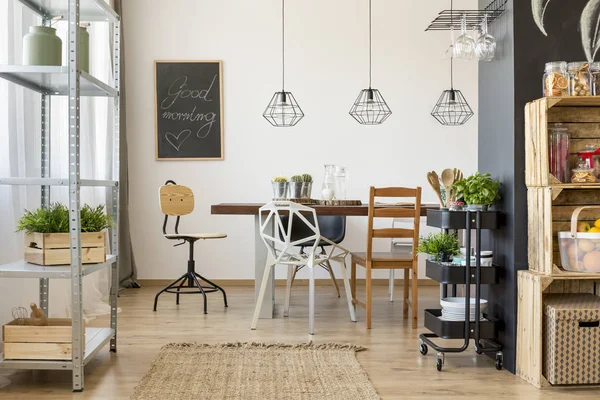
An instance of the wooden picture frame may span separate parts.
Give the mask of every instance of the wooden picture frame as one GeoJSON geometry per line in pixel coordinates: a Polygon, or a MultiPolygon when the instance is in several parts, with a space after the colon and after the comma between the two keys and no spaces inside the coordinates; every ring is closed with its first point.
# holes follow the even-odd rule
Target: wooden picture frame
{"type": "MultiPolygon", "coordinates": [[[[155,133],[155,156],[157,161],[217,161],[224,160],[224,122],[223,99],[223,69],[221,60],[154,60],[154,111],[155,133]],[[190,80],[192,85],[202,78],[201,74],[190,79],[188,75],[182,75],[173,79],[168,89],[183,82],[179,87],[177,94],[170,107],[180,100],[183,107],[180,111],[166,111],[161,115],[159,111],[159,102],[167,100],[161,96],[166,84],[160,81],[159,68],[186,69],[190,71],[189,64],[212,64],[216,64],[218,79],[214,77],[210,87],[183,89],[184,96],[181,96],[182,88],[187,86],[190,80]],[[186,119],[197,119],[192,122],[208,121],[207,114],[217,114],[214,106],[209,113],[204,109],[198,110],[198,98],[204,96],[204,100],[208,102],[207,97],[211,91],[214,83],[218,83],[218,113],[210,123],[209,132],[214,122],[218,123],[218,136],[210,136],[213,142],[217,139],[218,145],[211,144],[210,148],[212,154],[204,156],[197,156],[189,155],[192,150],[180,147],[185,143],[191,144],[193,139],[191,126],[186,126],[181,121],[186,119]],[[165,129],[166,120],[170,120],[171,127],[177,129],[179,133],[173,133],[165,129]],[[174,157],[172,153],[183,153],[182,157],[174,157]],[[182,135],[186,137],[182,140],[182,135]],[[218,150],[219,154],[214,154],[218,150]]],[[[195,131],[197,138],[205,139],[199,135],[203,128],[209,124],[208,122],[195,131]]],[[[196,149],[203,149],[201,145],[196,144],[196,149]]]]}

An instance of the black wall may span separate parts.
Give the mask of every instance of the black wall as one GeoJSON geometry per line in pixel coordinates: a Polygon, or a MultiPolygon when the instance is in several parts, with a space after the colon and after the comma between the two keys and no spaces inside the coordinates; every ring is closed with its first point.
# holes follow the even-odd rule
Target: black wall
{"type": "MultiPolygon", "coordinates": [[[[550,1],[544,20],[548,37],[543,35],[533,20],[530,0],[509,0],[505,14],[491,26],[490,33],[498,40],[498,53],[494,61],[479,64],[479,171],[488,172],[503,183],[502,199],[496,208],[506,213],[506,220],[502,229],[486,236],[486,247],[494,250],[497,263],[505,267],[502,275],[501,284],[489,287],[484,293],[489,299],[492,313],[505,322],[499,340],[505,347],[505,368],[514,373],[516,356],[517,292],[516,280],[518,270],[528,269],[527,258],[527,193],[524,181],[525,152],[524,139],[524,108],[527,102],[542,97],[542,78],[545,63],[549,61],[585,61],[579,29],[579,18],[588,0],[550,1]]],[[[480,0],[478,5],[482,8],[489,4],[489,0],[480,0]]]]}

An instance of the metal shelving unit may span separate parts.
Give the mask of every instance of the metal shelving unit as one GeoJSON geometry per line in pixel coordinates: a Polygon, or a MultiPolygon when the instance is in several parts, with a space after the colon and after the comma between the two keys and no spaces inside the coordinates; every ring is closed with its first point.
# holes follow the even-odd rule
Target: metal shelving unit
{"type": "Polygon", "coordinates": [[[41,205],[50,204],[50,186],[69,186],[69,205],[71,253],[71,265],[46,267],[19,261],[0,265],[0,278],[39,278],[39,304],[47,315],[49,304],[50,278],[71,279],[72,335],[72,359],[68,361],[26,360],[5,360],[0,352],[0,368],[13,369],[55,369],[72,371],[73,391],[82,391],[84,387],[84,367],[101,348],[110,343],[110,351],[117,352],[117,301],[119,278],[118,270],[119,174],[119,119],[120,99],[119,95],[120,79],[120,17],[104,0],[15,0],[23,4],[41,17],[43,25],[48,25],[55,16],[64,16],[68,23],[68,66],[0,66],[0,77],[41,94],[41,177],[29,178],[0,178],[0,185],[18,185],[41,186],[41,205]],[[80,100],[81,96],[101,96],[114,98],[114,138],[112,156],[112,180],[85,180],[80,178],[80,100]],[[115,225],[108,231],[111,242],[111,252],[104,263],[82,265],[81,258],[80,186],[107,187],[107,209],[115,225]],[[79,21],[108,21],[112,26],[114,86],[110,86],[89,74],[79,70],[79,21]],[[82,299],[82,277],[107,267],[111,267],[110,309],[110,328],[87,328],[84,337],[82,299]],[[63,179],[50,178],[50,95],[69,97],[69,148],[74,150],[69,152],[69,176],[63,179]]]}

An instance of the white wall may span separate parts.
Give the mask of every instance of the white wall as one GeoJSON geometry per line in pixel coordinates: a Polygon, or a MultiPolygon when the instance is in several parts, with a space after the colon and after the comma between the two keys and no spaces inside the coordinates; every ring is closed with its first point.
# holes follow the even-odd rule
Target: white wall
{"type": "MultiPolygon", "coordinates": [[[[440,10],[448,6],[447,1],[397,0],[374,0],[373,6],[373,87],[380,89],[394,113],[382,126],[368,127],[359,125],[347,113],[359,91],[368,85],[367,0],[287,0],[287,65],[286,88],[292,91],[307,116],[294,128],[272,128],[261,115],[273,92],[280,90],[280,0],[170,0],[129,0],[124,3],[124,22],[126,49],[127,126],[129,138],[131,233],[141,279],[175,278],[186,269],[187,250],[175,248],[161,236],[162,215],[158,208],[157,188],[168,179],[190,186],[197,195],[196,212],[182,220],[182,230],[228,233],[228,239],[197,244],[197,258],[200,272],[213,279],[253,279],[253,218],[249,216],[210,216],[210,205],[222,202],[264,202],[270,199],[270,177],[276,174],[310,173],[316,178],[314,196],[320,192],[323,163],[347,165],[351,175],[348,198],[366,200],[369,186],[423,186],[425,202],[436,202],[436,197],[426,182],[426,171],[457,167],[469,174],[477,169],[477,116],[462,128],[441,127],[429,114],[442,90],[449,88],[449,61],[441,58],[449,43],[449,32],[423,32],[440,10]],[[155,161],[153,60],[222,60],[224,72],[225,160],[213,162],[187,161],[155,161]]],[[[477,62],[456,62],[455,82],[477,113],[477,62]]],[[[364,250],[366,243],[366,218],[351,216],[345,246],[352,250],[364,250]]],[[[455,1],[456,8],[476,8],[477,0],[455,1]]]]}

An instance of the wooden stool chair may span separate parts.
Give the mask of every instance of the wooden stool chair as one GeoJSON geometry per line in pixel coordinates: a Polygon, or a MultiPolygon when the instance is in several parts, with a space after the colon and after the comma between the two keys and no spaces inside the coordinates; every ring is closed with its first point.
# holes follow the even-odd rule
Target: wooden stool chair
{"type": "Polygon", "coordinates": [[[412,305],[412,326],[415,330],[418,325],[418,248],[421,207],[421,188],[412,189],[408,188],[378,188],[370,187],[370,195],[368,217],[368,236],[366,252],[351,253],[351,286],[353,302],[366,309],[366,325],[369,330],[372,325],[372,269],[404,269],[404,303],[403,307],[405,320],[407,319],[409,306],[412,305]],[[373,242],[374,238],[412,238],[412,248],[408,248],[404,251],[384,252],[373,252],[373,242]],[[374,218],[414,218],[413,229],[397,228],[390,228],[374,229],[374,218]],[[359,301],[356,296],[356,264],[366,268],[366,302],[359,301]],[[375,207],[375,201],[376,197],[391,198],[411,198],[415,200],[413,206],[393,206],[375,207]],[[410,273],[412,269],[412,295],[409,301],[410,273]]]}
{"type": "Polygon", "coordinates": [[[204,299],[204,314],[207,314],[207,300],[206,293],[220,291],[223,295],[225,308],[227,305],[227,299],[225,291],[220,287],[202,276],[195,271],[194,248],[195,242],[199,240],[216,239],[226,238],[227,234],[215,233],[202,233],[180,234],[178,230],[180,220],[180,216],[190,214],[194,208],[194,196],[192,190],[186,186],[178,185],[173,181],[169,180],[165,184],[159,188],[159,201],[161,210],[165,215],[163,226],[163,233],[164,237],[170,240],[179,240],[182,242],[173,246],[178,246],[189,243],[189,250],[188,269],[186,273],[157,293],[155,297],[153,310],[157,311],[157,304],[159,296],[164,292],[176,294],[176,304],[179,305],[179,300],[180,294],[202,294],[204,299]],[[177,216],[174,229],[175,234],[167,234],[166,229],[169,216],[177,216]],[[199,282],[204,282],[209,285],[203,285],[199,282]]]}

